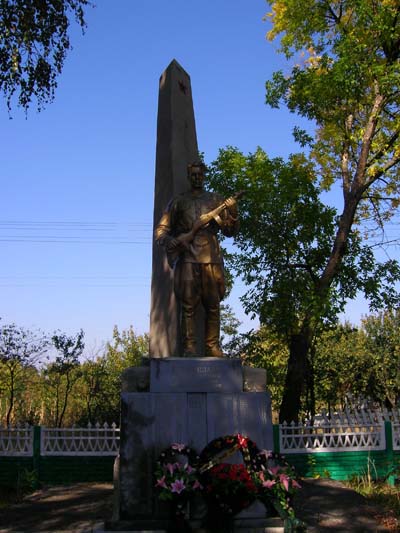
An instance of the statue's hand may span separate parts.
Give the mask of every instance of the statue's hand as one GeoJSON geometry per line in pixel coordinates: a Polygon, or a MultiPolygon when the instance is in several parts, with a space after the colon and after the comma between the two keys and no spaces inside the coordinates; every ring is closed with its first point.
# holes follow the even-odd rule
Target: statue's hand
{"type": "Polygon", "coordinates": [[[236,206],[237,203],[235,198],[231,197],[227,199],[226,198],[225,204],[227,208],[231,208],[235,206],[236,206]]]}
{"type": "Polygon", "coordinates": [[[174,251],[180,244],[180,242],[175,238],[170,238],[167,243],[166,247],[169,252],[174,251]]]}

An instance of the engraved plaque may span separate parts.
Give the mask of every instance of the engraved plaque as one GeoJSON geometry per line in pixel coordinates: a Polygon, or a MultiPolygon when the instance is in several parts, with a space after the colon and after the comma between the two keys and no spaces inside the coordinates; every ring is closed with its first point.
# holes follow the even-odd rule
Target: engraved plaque
{"type": "Polygon", "coordinates": [[[189,393],[203,393],[210,392],[233,393],[242,392],[243,388],[243,374],[240,359],[234,359],[203,357],[205,358],[153,358],[150,362],[150,392],[178,392],[185,391],[189,393]]]}

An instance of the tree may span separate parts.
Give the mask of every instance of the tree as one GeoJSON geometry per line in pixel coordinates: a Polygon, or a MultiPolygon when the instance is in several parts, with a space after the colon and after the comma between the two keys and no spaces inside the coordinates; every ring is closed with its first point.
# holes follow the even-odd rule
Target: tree
{"type": "Polygon", "coordinates": [[[79,393],[80,399],[83,404],[84,409],[82,414],[78,414],[77,410],[75,410],[76,421],[80,424],[94,423],[99,422],[104,422],[108,420],[109,404],[115,402],[110,402],[107,387],[108,379],[106,365],[106,361],[104,357],[98,357],[94,360],[88,360],[83,363],[81,367],[81,377],[79,393]]]}
{"type": "Polygon", "coordinates": [[[400,399],[400,347],[399,343],[400,325],[400,312],[388,310],[362,318],[361,327],[357,328],[347,323],[338,326],[322,333],[315,346],[315,395],[319,407],[338,408],[343,408],[350,398],[361,399],[367,399],[375,403],[391,408],[395,407],[400,399]]]}
{"type": "MultiPolygon", "coordinates": [[[[353,225],[366,216],[371,216],[380,228],[399,204],[400,119],[399,108],[400,6],[397,0],[340,0],[336,1],[318,0],[278,0],[272,3],[271,19],[273,26],[268,36],[272,39],[281,34],[281,49],[289,59],[301,51],[305,58],[302,63],[294,66],[289,76],[285,77],[282,72],[277,72],[267,84],[267,103],[277,107],[281,101],[293,111],[316,122],[316,131],[314,139],[298,129],[295,134],[299,142],[308,142],[323,185],[328,188],[337,178],[341,181],[343,193],[343,206],[329,256],[315,286],[314,296],[317,307],[324,306],[330,297],[330,290],[342,266],[353,225]]],[[[291,390],[300,361],[306,357],[312,341],[315,312],[304,318],[300,340],[304,349],[291,351],[289,360],[286,389],[281,408],[281,415],[288,419],[297,417],[298,393],[294,397],[291,390]]],[[[377,292],[382,288],[371,280],[370,286],[365,286],[366,292],[377,292]]]]}
{"type": "Polygon", "coordinates": [[[233,357],[237,355],[237,351],[240,349],[241,343],[241,338],[239,334],[239,328],[241,324],[230,305],[222,303],[220,311],[221,315],[221,346],[224,353],[228,356],[233,357]]]}
{"type": "Polygon", "coordinates": [[[82,354],[85,346],[83,341],[84,335],[83,329],[74,336],[68,336],[62,332],[54,333],[51,339],[52,344],[59,353],[56,357],[54,362],[50,363],[44,371],[45,382],[45,386],[50,393],[54,396],[54,408],[53,423],[54,427],[62,427],[62,425],[72,391],[76,382],[80,378],[81,374],[79,367],[80,363],[79,358],[82,354]]]}
{"type": "Polygon", "coordinates": [[[0,367],[2,380],[1,389],[7,394],[8,400],[8,405],[6,415],[6,423],[8,428],[10,426],[16,399],[17,388],[23,385],[23,377],[28,369],[38,362],[39,357],[44,353],[47,342],[43,335],[31,331],[18,326],[14,324],[9,325],[3,325],[0,330],[0,367]]]}
{"type": "Polygon", "coordinates": [[[399,276],[399,269],[391,261],[381,264],[375,261],[371,248],[362,244],[360,236],[357,232],[349,232],[346,255],[325,299],[319,298],[319,282],[331,252],[331,247],[335,237],[336,211],[320,201],[320,189],[313,164],[300,154],[291,156],[286,164],[281,158],[271,159],[260,149],[247,157],[234,148],[220,150],[218,159],[210,166],[210,185],[226,196],[231,194],[233,189],[247,192],[240,202],[241,229],[235,240],[236,251],[229,256],[227,264],[237,272],[250,287],[242,299],[246,313],[258,316],[262,325],[266,326],[286,343],[290,352],[288,363],[289,373],[282,402],[289,394],[291,413],[280,413],[282,420],[296,419],[301,407],[301,398],[307,386],[312,387],[312,378],[306,379],[313,370],[310,350],[314,338],[322,329],[335,323],[338,312],[342,310],[348,298],[354,297],[358,290],[364,289],[377,307],[389,299],[392,279],[399,276]],[[383,292],[378,287],[386,288],[383,292]]]}
{"type": "Polygon", "coordinates": [[[264,325],[257,330],[242,334],[242,338],[240,356],[242,360],[243,364],[259,368],[265,368],[267,375],[268,391],[270,391],[273,414],[278,413],[283,393],[288,356],[288,349],[286,344],[279,335],[269,327],[264,325]]]}
{"type": "MultiPolygon", "coordinates": [[[[284,104],[292,111],[315,122],[316,128],[314,136],[295,128],[295,137],[301,144],[309,146],[311,160],[322,187],[328,188],[337,180],[341,181],[343,193],[343,208],[336,222],[335,232],[329,243],[329,253],[324,259],[322,270],[312,271],[312,294],[307,297],[309,303],[297,319],[298,331],[289,338],[290,351],[285,389],[280,412],[281,419],[297,420],[301,404],[300,399],[306,380],[307,360],[315,332],[323,321],[326,309],[331,307],[332,297],[336,298],[337,278],[343,273],[345,258],[349,251],[356,227],[368,218],[376,222],[376,228],[383,229],[384,223],[393,213],[399,202],[400,123],[399,106],[400,7],[397,0],[277,0],[272,3],[270,40],[280,35],[281,51],[296,62],[290,73],[276,72],[267,84],[267,103],[274,107],[284,104]]],[[[374,306],[379,302],[393,305],[397,297],[392,285],[382,286],[378,277],[369,276],[364,267],[365,275],[356,288],[362,288],[374,306]]],[[[385,264],[387,275],[394,280],[400,275],[398,265],[393,261],[385,264]]],[[[373,256],[365,251],[363,261],[365,267],[373,256]]]]}
{"type": "Polygon", "coordinates": [[[34,96],[37,100],[38,110],[42,109],[45,104],[53,100],[57,82],[57,76],[61,73],[67,53],[71,48],[68,30],[73,16],[84,32],[85,28],[84,8],[91,4],[90,0],[0,0],[0,90],[5,95],[8,109],[10,110],[13,97],[17,94],[17,103],[27,111],[34,96]]]}
{"type": "Polygon", "coordinates": [[[322,408],[326,408],[330,412],[336,409],[343,410],[348,403],[350,398],[363,398],[370,397],[370,383],[371,377],[375,371],[375,367],[372,363],[370,355],[365,347],[365,336],[362,330],[347,322],[322,332],[313,346],[313,367],[314,405],[310,406],[309,417],[313,417],[317,408],[319,413],[322,408]]]}
{"type": "Polygon", "coordinates": [[[113,339],[111,343],[107,343],[104,358],[104,365],[107,375],[106,393],[109,400],[107,407],[107,422],[112,423],[119,419],[120,404],[121,382],[121,375],[124,370],[133,366],[140,366],[142,362],[142,357],[148,356],[149,350],[149,339],[147,334],[141,335],[137,335],[131,325],[129,329],[120,331],[116,325],[113,330],[113,339]]]}
{"type": "Polygon", "coordinates": [[[371,315],[362,319],[362,330],[364,334],[364,341],[365,351],[369,356],[369,365],[370,373],[368,383],[368,388],[365,395],[372,399],[386,405],[390,409],[399,404],[400,397],[400,313],[398,310],[394,311],[390,311],[381,312],[376,315],[371,315]]]}

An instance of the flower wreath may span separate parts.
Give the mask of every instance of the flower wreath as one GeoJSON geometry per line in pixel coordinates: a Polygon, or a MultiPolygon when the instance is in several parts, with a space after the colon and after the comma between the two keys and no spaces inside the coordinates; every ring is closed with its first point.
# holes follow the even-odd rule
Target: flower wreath
{"type": "Polygon", "coordinates": [[[175,533],[191,531],[187,524],[186,507],[186,503],[193,494],[203,489],[198,477],[197,467],[200,458],[196,451],[184,444],[174,442],[171,446],[162,451],[158,459],[154,473],[156,480],[155,486],[158,491],[159,500],[168,501],[172,504],[171,507],[173,526],[175,533]]]}
{"type": "Polygon", "coordinates": [[[205,488],[204,497],[208,505],[210,522],[218,525],[219,521],[225,522],[227,517],[232,517],[236,514],[250,505],[257,498],[257,487],[253,480],[248,467],[251,460],[249,449],[256,445],[246,437],[239,434],[217,438],[210,442],[200,454],[200,465],[199,470],[201,482],[205,488]],[[223,462],[237,451],[241,453],[245,464],[232,464],[223,462]]]}
{"type": "Polygon", "coordinates": [[[162,500],[186,499],[190,494],[203,488],[198,480],[197,469],[200,458],[196,451],[192,448],[180,443],[174,443],[169,447],[162,451],[157,461],[155,471],[156,483],[156,487],[159,491],[159,498],[162,500]],[[187,458],[185,462],[179,460],[183,457],[187,458]]]}
{"type": "MultiPolygon", "coordinates": [[[[294,467],[290,466],[282,455],[265,450],[260,450],[254,442],[246,436],[237,434],[217,438],[210,442],[200,454],[200,468],[201,480],[206,489],[205,494],[206,498],[209,493],[221,501],[220,509],[223,513],[224,508],[233,513],[235,509],[229,508],[225,501],[226,491],[220,489],[220,479],[232,484],[236,475],[242,483],[237,483],[233,488],[234,492],[242,491],[242,508],[246,508],[256,498],[263,502],[267,509],[273,510],[286,521],[299,528],[301,524],[295,517],[292,505],[292,497],[300,486],[295,477],[294,467]],[[244,465],[232,465],[221,462],[237,451],[243,456],[244,465]],[[247,499],[244,491],[247,490],[247,499]]],[[[240,503],[236,506],[240,511],[240,503]]]]}
{"type": "Polygon", "coordinates": [[[159,493],[159,500],[172,501],[175,519],[183,521],[185,517],[185,504],[193,494],[202,491],[208,506],[210,514],[223,517],[230,517],[248,506],[257,498],[270,510],[274,508],[291,530],[302,530],[302,523],[295,518],[294,511],[291,504],[292,496],[300,486],[295,478],[294,470],[281,455],[265,450],[259,450],[255,443],[246,436],[237,434],[217,438],[210,442],[199,455],[194,449],[176,442],[161,452],[155,468],[156,487],[159,493]],[[242,454],[244,464],[230,464],[223,461],[238,451],[242,454]]]}

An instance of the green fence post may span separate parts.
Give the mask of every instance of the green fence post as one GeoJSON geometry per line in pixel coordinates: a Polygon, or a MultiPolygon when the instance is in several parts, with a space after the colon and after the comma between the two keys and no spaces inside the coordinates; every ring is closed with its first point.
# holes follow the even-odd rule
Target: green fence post
{"type": "Polygon", "coordinates": [[[273,427],[273,451],[276,453],[280,453],[280,437],[279,424],[274,424],[273,427]]]}
{"type": "Polygon", "coordinates": [[[41,426],[34,426],[33,439],[33,468],[36,475],[36,489],[40,484],[40,463],[41,441],[41,426]]]}
{"type": "Polygon", "coordinates": [[[387,481],[389,485],[394,486],[396,477],[394,474],[395,465],[394,461],[393,444],[392,429],[392,425],[390,421],[385,421],[385,429],[386,451],[386,455],[388,466],[387,473],[388,471],[387,477],[387,481]]]}

